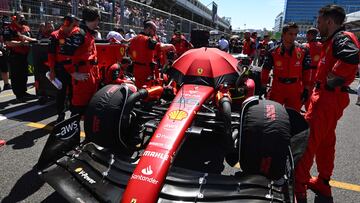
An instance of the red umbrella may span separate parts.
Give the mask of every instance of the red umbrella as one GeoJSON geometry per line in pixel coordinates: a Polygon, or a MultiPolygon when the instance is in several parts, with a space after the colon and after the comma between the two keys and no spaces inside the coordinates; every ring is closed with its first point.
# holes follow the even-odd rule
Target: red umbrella
{"type": "Polygon", "coordinates": [[[192,49],[186,52],[173,63],[173,68],[169,71],[170,76],[176,81],[180,84],[182,83],[191,84],[198,84],[210,86],[217,88],[221,84],[225,83],[230,84],[234,84],[236,80],[239,75],[237,69],[238,60],[229,54],[220,50],[216,48],[206,48],[202,47],[204,48],[192,49]]]}

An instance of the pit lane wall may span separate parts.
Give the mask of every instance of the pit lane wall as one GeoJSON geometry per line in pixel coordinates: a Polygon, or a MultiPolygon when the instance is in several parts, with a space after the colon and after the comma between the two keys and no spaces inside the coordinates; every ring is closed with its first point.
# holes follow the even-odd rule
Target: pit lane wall
{"type": "MultiPolygon", "coordinates": [[[[187,17],[190,19],[188,19],[172,14],[172,9],[168,12],[161,11],[138,1],[126,0],[123,8],[120,0],[110,0],[108,4],[102,4],[94,0],[90,0],[88,5],[98,7],[101,12],[101,21],[99,30],[101,33],[103,38],[105,38],[107,33],[115,27],[122,27],[126,32],[132,29],[137,33],[141,32],[143,25],[143,21],[146,19],[151,19],[158,25],[158,34],[163,41],[169,41],[173,33],[173,29],[179,29],[190,40],[190,36],[191,30],[196,29],[200,29],[209,31],[214,29],[214,28],[204,24],[198,23],[199,21],[195,15],[187,17]]],[[[32,31],[33,37],[37,36],[40,24],[46,22],[53,22],[55,28],[59,26],[64,15],[70,14],[74,14],[81,17],[82,9],[86,5],[83,0],[2,0],[0,4],[0,16],[5,15],[11,16],[16,12],[20,12],[24,14],[32,31]]],[[[219,31],[225,35],[229,33],[219,31]]]]}

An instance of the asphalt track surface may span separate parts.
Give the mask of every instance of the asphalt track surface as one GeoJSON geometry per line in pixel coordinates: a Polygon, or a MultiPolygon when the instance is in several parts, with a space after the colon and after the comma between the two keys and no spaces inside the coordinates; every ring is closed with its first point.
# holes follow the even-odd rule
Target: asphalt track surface
{"type": "MultiPolygon", "coordinates": [[[[42,106],[38,104],[37,100],[31,100],[24,103],[17,103],[11,90],[0,92],[0,140],[6,140],[6,145],[0,147],[0,201],[3,202],[66,202],[63,198],[58,195],[51,187],[40,179],[33,168],[39,157],[45,143],[54,120],[56,119],[54,106],[52,101],[42,106]]],[[[350,94],[350,104],[346,109],[343,116],[338,124],[337,131],[337,139],[335,168],[332,182],[334,201],[341,203],[356,203],[360,202],[360,106],[355,105],[357,95],[350,94]]],[[[35,90],[31,83],[34,79],[29,76],[29,93],[35,94],[35,90]]],[[[309,202],[313,202],[313,193],[309,191],[309,202]]],[[[352,89],[357,88],[358,80],[351,85],[352,89]]],[[[313,168],[312,175],[316,176],[316,170],[313,168]]],[[[3,86],[2,81],[0,81],[0,86],[3,86]]]]}

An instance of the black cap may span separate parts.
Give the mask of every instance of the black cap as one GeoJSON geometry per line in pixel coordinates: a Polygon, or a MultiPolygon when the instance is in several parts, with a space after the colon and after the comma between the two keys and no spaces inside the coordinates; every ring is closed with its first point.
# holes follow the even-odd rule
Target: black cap
{"type": "Polygon", "coordinates": [[[76,16],[71,14],[72,15],[68,15],[64,16],[63,21],[67,20],[72,23],[74,21],[80,21],[81,19],[77,17],[76,16]]]}

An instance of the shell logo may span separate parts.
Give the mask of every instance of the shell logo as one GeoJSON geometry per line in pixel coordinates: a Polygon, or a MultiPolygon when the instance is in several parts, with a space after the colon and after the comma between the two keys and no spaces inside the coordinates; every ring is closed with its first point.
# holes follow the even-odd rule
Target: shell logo
{"type": "Polygon", "coordinates": [[[299,51],[297,54],[297,59],[300,59],[302,55],[299,51]]]}
{"type": "Polygon", "coordinates": [[[133,198],[132,198],[130,202],[131,203],[136,203],[137,201],[137,199],[133,198]]]}
{"type": "Polygon", "coordinates": [[[319,61],[320,57],[319,55],[315,55],[313,59],[315,62],[319,61]]]}
{"type": "Polygon", "coordinates": [[[203,74],[203,69],[202,68],[198,68],[197,71],[198,74],[201,75],[203,74]]]}
{"type": "Polygon", "coordinates": [[[74,171],[77,173],[81,172],[83,170],[80,166],[78,169],[77,167],[74,171]]]}
{"type": "Polygon", "coordinates": [[[121,55],[123,56],[125,51],[123,46],[122,48],[121,46],[120,51],[121,55]]]}
{"type": "Polygon", "coordinates": [[[60,44],[64,44],[65,42],[65,40],[64,39],[60,39],[59,42],[60,44]]]}
{"type": "Polygon", "coordinates": [[[281,66],[282,64],[282,62],[281,61],[277,61],[276,64],[276,66],[281,66]]]}
{"type": "Polygon", "coordinates": [[[189,114],[185,111],[179,110],[174,110],[176,111],[172,111],[168,114],[169,118],[169,119],[173,120],[177,120],[180,121],[187,117],[188,115],[189,114]]]}

